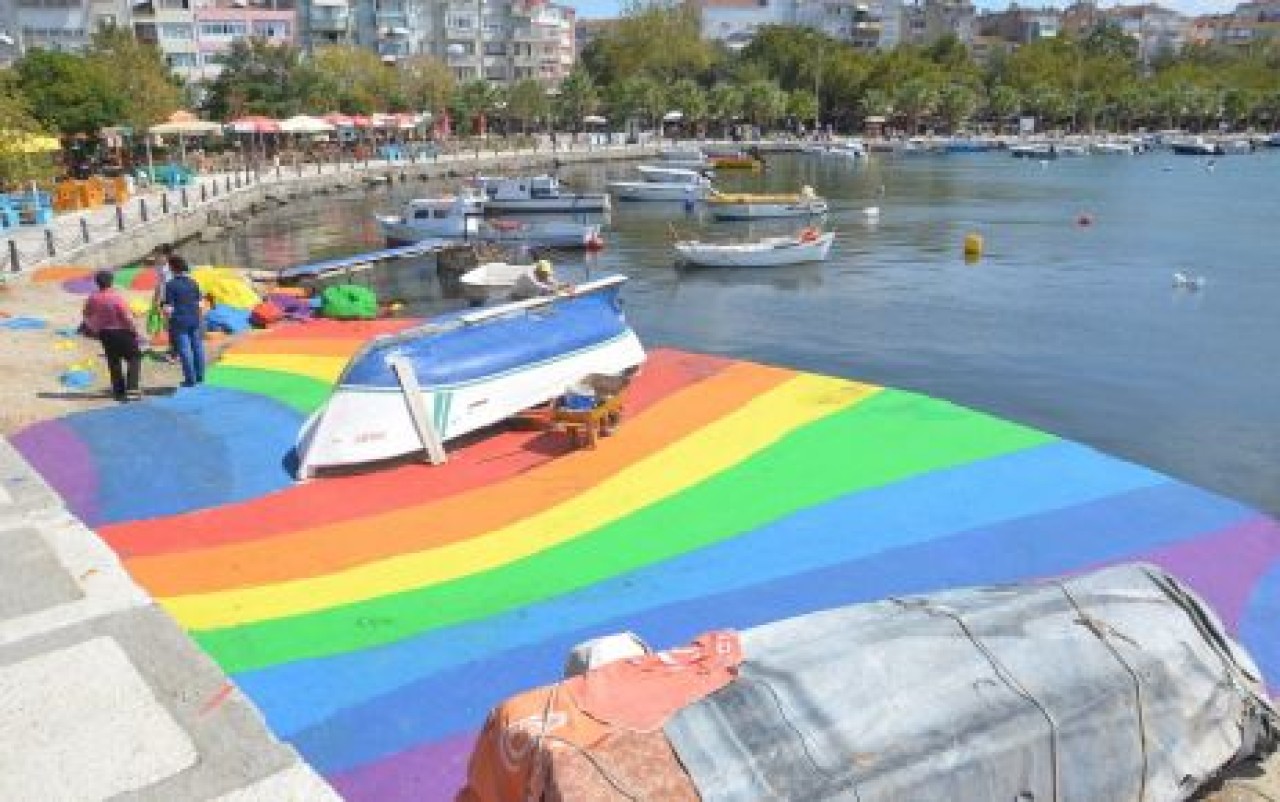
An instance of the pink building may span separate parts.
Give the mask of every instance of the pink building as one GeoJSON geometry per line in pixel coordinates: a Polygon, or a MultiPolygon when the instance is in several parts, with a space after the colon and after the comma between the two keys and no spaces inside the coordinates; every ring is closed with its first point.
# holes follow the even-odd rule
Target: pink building
{"type": "Polygon", "coordinates": [[[274,44],[293,44],[297,36],[297,15],[294,0],[204,0],[194,11],[194,32],[201,79],[213,78],[220,71],[222,58],[235,40],[250,38],[262,39],[274,44]]]}

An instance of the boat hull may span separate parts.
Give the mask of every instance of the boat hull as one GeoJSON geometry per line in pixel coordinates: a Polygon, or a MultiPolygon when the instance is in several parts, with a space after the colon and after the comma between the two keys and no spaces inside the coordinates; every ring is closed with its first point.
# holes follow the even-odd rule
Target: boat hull
{"type": "MultiPolygon", "coordinates": [[[[419,384],[421,407],[435,436],[443,443],[492,425],[563,394],[566,389],[591,374],[617,375],[643,364],[645,353],[638,339],[620,315],[615,287],[570,298],[536,300],[481,310],[471,315],[493,315],[482,323],[456,323],[441,334],[430,328],[376,341],[352,359],[329,401],[306,421],[298,439],[299,475],[306,478],[321,469],[359,466],[419,453],[426,449],[403,388],[395,379],[391,364],[397,359],[410,366],[419,384]]],[[[451,325],[447,317],[440,325],[451,325]]]]}
{"type": "Polygon", "coordinates": [[[605,194],[565,196],[548,198],[508,199],[492,198],[485,203],[486,212],[503,213],[551,213],[600,214],[609,211],[609,198],[605,194]]]}
{"type": "Polygon", "coordinates": [[[759,247],[760,244],[736,245],[721,245],[692,242],[679,242],[674,246],[680,259],[687,264],[702,267],[780,267],[826,260],[836,235],[829,231],[810,242],[789,238],[780,238],[767,242],[773,247],[759,247]]]}
{"type": "Polygon", "coordinates": [[[593,247],[601,238],[599,225],[567,222],[525,223],[515,227],[505,228],[477,219],[467,225],[422,226],[399,218],[379,218],[379,227],[388,244],[411,244],[434,239],[441,239],[518,244],[536,247],[575,249],[593,247]]]}
{"type": "Polygon", "coordinates": [[[718,220],[751,220],[812,217],[827,214],[828,207],[825,201],[801,201],[792,203],[713,202],[709,207],[711,215],[718,220]]]}
{"type": "Polygon", "coordinates": [[[680,183],[664,183],[653,181],[620,181],[609,183],[610,192],[620,201],[634,202],[639,201],[655,201],[678,202],[689,200],[700,200],[708,194],[706,188],[696,184],[680,183]]]}

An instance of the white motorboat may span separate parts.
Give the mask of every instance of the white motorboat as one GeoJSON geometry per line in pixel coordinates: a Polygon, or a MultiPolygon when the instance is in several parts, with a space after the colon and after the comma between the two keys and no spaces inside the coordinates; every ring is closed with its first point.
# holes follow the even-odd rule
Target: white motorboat
{"type": "Polygon", "coordinates": [[[465,297],[472,301],[484,301],[491,298],[508,296],[519,278],[533,268],[530,264],[513,264],[502,262],[490,262],[481,264],[477,267],[461,275],[459,279],[465,297]]]}
{"type": "Polygon", "coordinates": [[[1092,143],[1090,147],[1093,153],[1100,155],[1133,155],[1139,152],[1138,145],[1130,141],[1101,141],[1092,143]]]}
{"type": "Polygon", "coordinates": [[[833,143],[825,149],[824,155],[830,157],[855,159],[867,157],[867,151],[866,147],[862,142],[855,140],[833,143]]]}
{"type": "Polygon", "coordinates": [[[666,167],[700,170],[713,166],[710,161],[702,150],[694,148],[686,148],[682,149],[663,149],[659,154],[660,159],[666,167]]]}
{"type": "Polygon", "coordinates": [[[410,200],[400,215],[376,215],[379,227],[389,244],[409,244],[434,239],[453,239],[520,244],[538,247],[573,248],[595,248],[603,242],[598,224],[569,221],[536,222],[482,218],[486,200],[476,193],[463,191],[456,196],[410,200]]]}
{"type": "Polygon", "coordinates": [[[710,179],[714,172],[712,168],[698,169],[665,166],[641,165],[635,169],[640,173],[643,180],[658,183],[686,183],[697,184],[702,183],[703,179],[710,179]]]}
{"type": "Polygon", "coordinates": [[[606,193],[577,193],[564,191],[557,179],[549,174],[529,177],[477,177],[474,183],[487,199],[485,209],[490,212],[516,213],[521,212],[591,213],[603,213],[609,209],[609,199],[606,193]]]}
{"type": "Polygon", "coordinates": [[[1059,154],[1057,148],[1053,143],[1028,143],[1013,145],[1009,148],[1010,155],[1016,158],[1025,158],[1041,160],[1049,160],[1056,159],[1059,154]]]}
{"type": "Polygon", "coordinates": [[[823,215],[828,211],[828,203],[816,194],[811,187],[805,186],[798,194],[755,194],[741,193],[731,194],[712,191],[705,201],[714,219],[723,220],[749,220],[796,217],[809,217],[823,215]]]}
{"type": "Polygon", "coordinates": [[[298,437],[299,478],[313,477],[320,469],[356,466],[424,452],[436,463],[446,460],[444,444],[562,395],[571,386],[592,375],[627,376],[645,360],[644,349],[623,315],[617,296],[626,277],[612,276],[577,286],[572,292],[448,315],[398,334],[376,338],[349,361],[328,401],[305,422],[298,437]]]}
{"type": "Polygon", "coordinates": [[[649,181],[624,181],[610,182],[608,186],[611,193],[620,201],[661,201],[674,202],[703,200],[710,190],[710,183],[705,181],[701,184],[681,183],[664,183],[649,181]]]}
{"type": "Polygon", "coordinates": [[[772,267],[792,265],[826,260],[835,236],[834,232],[821,233],[814,229],[806,229],[795,236],[785,237],[771,237],[743,243],[712,243],[696,241],[682,241],[674,243],[674,247],[681,261],[687,264],[708,267],[772,267]]]}
{"type": "Polygon", "coordinates": [[[1174,139],[1169,143],[1174,154],[1181,155],[1214,156],[1223,154],[1224,150],[1220,145],[1201,136],[1174,139]]]}

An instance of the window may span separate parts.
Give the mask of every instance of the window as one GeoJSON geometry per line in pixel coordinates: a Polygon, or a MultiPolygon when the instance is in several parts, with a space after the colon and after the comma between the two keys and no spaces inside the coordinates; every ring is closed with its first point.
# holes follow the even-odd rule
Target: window
{"type": "Polygon", "coordinates": [[[178,9],[185,10],[190,8],[190,0],[160,0],[160,7],[168,9],[178,9]]]}
{"type": "Polygon", "coordinates": [[[253,22],[253,35],[257,37],[274,38],[286,38],[290,36],[290,25],[288,21],[282,20],[260,20],[253,22]]]}
{"type": "Polygon", "coordinates": [[[166,56],[167,63],[172,68],[192,68],[198,66],[198,59],[195,53],[171,53],[166,56]]]}
{"type": "Polygon", "coordinates": [[[247,32],[245,22],[229,21],[211,21],[201,23],[199,30],[201,36],[214,38],[223,37],[244,37],[247,32]]]}
{"type": "Polygon", "coordinates": [[[160,39],[181,41],[186,40],[193,40],[193,35],[192,26],[188,24],[172,23],[160,23],[156,25],[160,39]]]}
{"type": "Polygon", "coordinates": [[[506,55],[506,46],[500,42],[486,42],[484,46],[484,52],[486,56],[502,56],[506,55]]]}
{"type": "Polygon", "coordinates": [[[457,16],[450,19],[448,23],[450,27],[465,29],[470,29],[473,25],[473,19],[468,16],[457,16]]]}

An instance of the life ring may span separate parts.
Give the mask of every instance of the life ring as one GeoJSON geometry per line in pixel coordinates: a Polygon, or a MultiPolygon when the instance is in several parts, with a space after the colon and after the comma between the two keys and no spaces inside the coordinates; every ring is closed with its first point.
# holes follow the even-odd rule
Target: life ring
{"type": "Polygon", "coordinates": [[[801,232],[799,238],[800,242],[812,242],[817,241],[820,235],[816,228],[812,227],[806,227],[801,232]]]}

